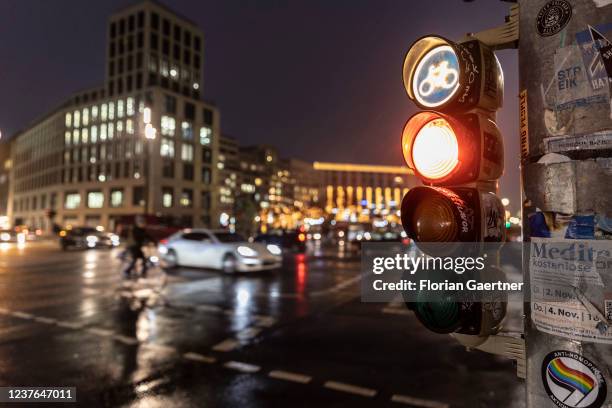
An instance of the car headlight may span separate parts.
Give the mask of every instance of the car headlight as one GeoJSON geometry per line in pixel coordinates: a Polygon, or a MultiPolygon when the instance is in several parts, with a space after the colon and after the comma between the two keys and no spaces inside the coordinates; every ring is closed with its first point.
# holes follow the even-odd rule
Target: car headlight
{"type": "Polygon", "coordinates": [[[235,250],[239,253],[238,254],[244,257],[255,257],[259,254],[254,250],[246,246],[240,246],[235,250]]]}
{"type": "Polygon", "coordinates": [[[98,241],[98,237],[96,236],[90,235],[86,237],[86,241],[89,243],[96,243],[98,241]]]}
{"type": "Polygon", "coordinates": [[[161,244],[158,248],[158,252],[163,255],[167,254],[168,252],[168,248],[164,246],[161,246],[161,244]]]}
{"type": "Polygon", "coordinates": [[[282,251],[280,247],[274,244],[268,244],[267,247],[268,250],[271,254],[276,255],[281,255],[282,253],[282,251]]]}

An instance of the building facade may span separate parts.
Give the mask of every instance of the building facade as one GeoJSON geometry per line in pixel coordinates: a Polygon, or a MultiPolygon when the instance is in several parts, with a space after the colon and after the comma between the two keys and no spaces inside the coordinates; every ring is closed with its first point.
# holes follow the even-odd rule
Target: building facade
{"type": "Polygon", "coordinates": [[[7,229],[10,225],[8,217],[9,188],[10,178],[10,169],[12,164],[10,157],[11,144],[8,142],[0,142],[0,229],[7,229]]]}
{"type": "Polygon", "coordinates": [[[217,165],[220,139],[220,116],[217,109],[201,100],[203,56],[203,34],[192,22],[151,1],[146,1],[115,13],[109,20],[106,76],[103,86],[74,95],[60,107],[14,137],[11,155],[12,164],[8,211],[12,223],[49,230],[52,224],[101,226],[112,229],[120,218],[137,214],[156,215],[174,224],[183,226],[216,225],[217,213],[216,185],[218,181],[217,165]]]}
{"type": "Polygon", "coordinates": [[[402,199],[409,189],[420,183],[409,168],[401,166],[391,166],[313,162],[313,169],[320,174],[325,213],[334,215],[337,220],[356,222],[366,222],[375,218],[398,217],[402,199]]]}

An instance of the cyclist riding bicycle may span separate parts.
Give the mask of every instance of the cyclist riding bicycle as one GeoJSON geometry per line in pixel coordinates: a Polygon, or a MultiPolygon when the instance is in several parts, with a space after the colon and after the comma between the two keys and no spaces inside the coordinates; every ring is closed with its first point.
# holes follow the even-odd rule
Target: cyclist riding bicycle
{"type": "Polygon", "coordinates": [[[139,259],[142,261],[141,277],[146,277],[148,265],[148,263],[142,248],[149,242],[154,242],[154,240],[147,232],[145,228],[146,224],[144,217],[140,216],[136,216],[134,224],[130,226],[127,232],[127,250],[130,254],[132,259],[129,265],[124,272],[124,276],[127,278],[131,277],[132,271],[134,270],[139,259]]]}

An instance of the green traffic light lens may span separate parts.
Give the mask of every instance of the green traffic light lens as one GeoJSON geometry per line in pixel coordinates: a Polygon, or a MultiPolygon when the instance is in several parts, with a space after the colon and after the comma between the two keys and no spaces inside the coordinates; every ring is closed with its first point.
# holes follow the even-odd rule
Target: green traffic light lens
{"type": "Polygon", "coordinates": [[[452,333],[460,326],[461,320],[460,311],[457,303],[450,301],[440,301],[438,302],[417,302],[414,306],[414,311],[420,321],[429,329],[438,333],[452,333]]]}

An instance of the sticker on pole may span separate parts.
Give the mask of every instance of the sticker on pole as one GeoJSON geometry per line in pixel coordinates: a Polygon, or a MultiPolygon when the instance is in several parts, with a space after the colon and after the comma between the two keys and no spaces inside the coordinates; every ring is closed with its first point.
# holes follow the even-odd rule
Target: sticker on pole
{"type": "Polygon", "coordinates": [[[600,408],[606,399],[607,391],[606,382],[601,372],[594,363],[581,355],[570,351],[559,350],[549,353],[543,360],[541,372],[544,389],[555,405],[561,408],[600,408]]]}
{"type": "Polygon", "coordinates": [[[561,31],[567,24],[570,20],[572,15],[572,8],[570,3],[565,0],[551,0],[542,7],[537,16],[536,27],[539,34],[544,37],[551,36],[561,31]]]}

